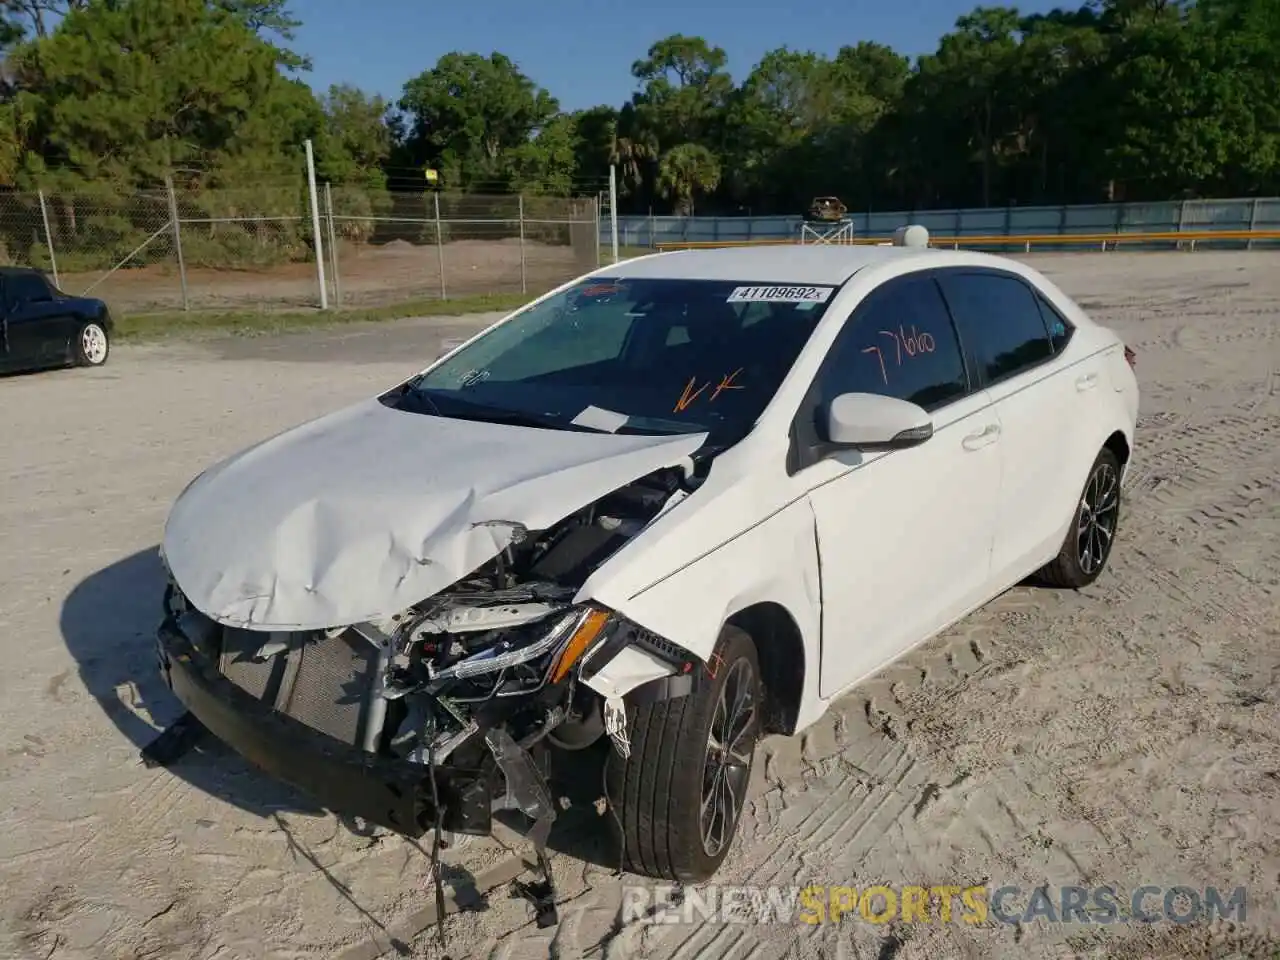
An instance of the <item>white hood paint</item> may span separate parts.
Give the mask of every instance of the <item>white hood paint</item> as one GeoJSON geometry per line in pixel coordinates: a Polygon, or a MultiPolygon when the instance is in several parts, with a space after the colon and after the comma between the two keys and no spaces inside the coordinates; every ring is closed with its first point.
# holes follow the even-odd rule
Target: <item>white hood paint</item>
{"type": "Polygon", "coordinates": [[[384,618],[443,589],[490,560],[511,542],[514,524],[542,530],[602,496],[654,470],[680,463],[703,443],[706,435],[634,436],[548,430],[443,418],[389,409],[374,398],[298,427],[233,456],[202,474],[176,499],[162,538],[165,559],[180,589],[195,608],[223,624],[262,630],[313,630],[384,618]]]}

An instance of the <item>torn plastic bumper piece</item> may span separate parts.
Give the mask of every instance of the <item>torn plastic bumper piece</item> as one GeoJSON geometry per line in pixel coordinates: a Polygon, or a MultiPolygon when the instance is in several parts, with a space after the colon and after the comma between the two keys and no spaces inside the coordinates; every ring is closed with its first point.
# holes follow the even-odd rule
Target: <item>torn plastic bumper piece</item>
{"type": "MultiPolygon", "coordinates": [[[[313,796],[321,804],[343,814],[355,816],[411,838],[419,838],[435,825],[436,809],[432,801],[429,770],[421,764],[378,756],[338,741],[264,705],[218,673],[211,659],[178,631],[172,620],[166,620],[157,635],[163,676],[174,693],[200,725],[263,771],[313,796]]],[[[439,767],[435,770],[443,830],[483,835],[491,830],[491,791],[486,771],[439,767]]]]}
{"type": "Polygon", "coordinates": [[[555,888],[550,862],[546,852],[546,843],[556,816],[554,805],[544,777],[537,768],[528,752],[519,746],[505,729],[491,728],[485,732],[485,741],[505,778],[507,791],[503,806],[519,810],[533,822],[524,836],[534,844],[542,876],[540,880],[528,882],[517,881],[512,884],[513,893],[528,902],[533,909],[537,926],[542,929],[558,924],[558,914],[555,902],[555,888]]]}
{"type": "Polygon", "coordinates": [[[601,644],[585,656],[580,668],[580,681],[606,699],[625,697],[628,704],[634,707],[661,700],[684,696],[692,691],[694,671],[705,666],[701,660],[689,651],[629,621],[620,619],[601,644]]]}

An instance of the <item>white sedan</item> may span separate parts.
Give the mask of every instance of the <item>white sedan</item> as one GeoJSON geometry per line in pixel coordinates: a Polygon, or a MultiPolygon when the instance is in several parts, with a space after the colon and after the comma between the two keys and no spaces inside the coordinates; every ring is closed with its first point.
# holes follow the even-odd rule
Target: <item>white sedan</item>
{"type": "Polygon", "coordinates": [[[414,837],[432,831],[484,832],[503,802],[527,813],[539,844],[556,813],[544,774],[548,752],[595,749],[603,758],[627,865],[635,872],[687,881],[709,877],[725,858],[737,826],[758,738],[801,731],[862,680],[1031,574],[1060,588],[1088,585],[1104,569],[1117,534],[1122,476],[1130,461],[1138,403],[1133,352],[1036,270],[1006,258],[905,246],[799,246],[671,252],[604,267],[537,299],[387,392],[269,439],[201,473],[174,503],[162,544],[171,578],[159,646],[162,671],[199,726],[332,807],[414,837]]]}

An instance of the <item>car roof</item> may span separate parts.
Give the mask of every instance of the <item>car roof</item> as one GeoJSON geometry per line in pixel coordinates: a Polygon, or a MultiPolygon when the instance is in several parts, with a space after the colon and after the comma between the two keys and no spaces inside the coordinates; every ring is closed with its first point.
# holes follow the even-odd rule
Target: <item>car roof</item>
{"type": "Polygon", "coordinates": [[[34,267],[16,266],[0,266],[0,276],[25,275],[36,274],[44,277],[44,272],[34,267]]]}
{"type": "Polygon", "coordinates": [[[926,261],[953,262],[952,252],[914,247],[838,244],[763,244],[758,246],[708,248],[674,251],[644,256],[601,269],[598,274],[619,277],[673,279],[734,280],[797,284],[842,284],[863,267],[911,259],[926,261]]]}

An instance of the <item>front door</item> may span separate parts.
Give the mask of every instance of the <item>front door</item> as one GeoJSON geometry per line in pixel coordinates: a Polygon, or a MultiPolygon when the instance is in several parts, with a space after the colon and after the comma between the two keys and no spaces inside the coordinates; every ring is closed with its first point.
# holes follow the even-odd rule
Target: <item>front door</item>
{"type": "Polygon", "coordinates": [[[42,276],[33,272],[14,272],[4,278],[2,306],[6,313],[12,366],[21,367],[56,362],[66,357],[71,330],[67,312],[54,298],[50,288],[42,276]]]}
{"type": "Polygon", "coordinates": [[[821,568],[822,618],[821,695],[833,696],[890,662],[985,599],[1001,468],[1000,423],[990,396],[971,387],[958,340],[936,283],[929,275],[912,275],[887,282],[860,304],[837,339],[818,379],[817,416],[836,395],[848,392],[879,393],[915,402],[933,414],[935,434],[915,448],[867,455],[846,450],[804,469],[813,473],[809,499],[816,521],[821,568]]]}

